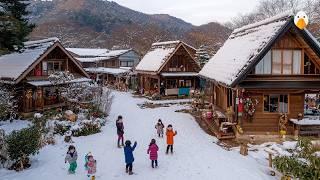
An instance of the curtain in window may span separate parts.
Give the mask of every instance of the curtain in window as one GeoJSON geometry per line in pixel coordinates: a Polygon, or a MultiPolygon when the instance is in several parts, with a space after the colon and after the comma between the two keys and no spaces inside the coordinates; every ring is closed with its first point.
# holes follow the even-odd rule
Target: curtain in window
{"type": "Polygon", "coordinates": [[[291,73],[292,69],[292,51],[290,50],[284,50],[283,53],[283,74],[293,74],[291,73]]]}
{"type": "Polygon", "coordinates": [[[273,64],[272,65],[272,74],[281,74],[281,50],[273,50],[272,53],[273,64]]]}
{"type": "Polygon", "coordinates": [[[271,52],[269,51],[264,57],[257,65],[255,71],[256,74],[271,74],[271,52]]]}
{"type": "Polygon", "coordinates": [[[301,50],[296,50],[294,51],[293,52],[293,74],[301,74],[301,61],[302,55],[301,50]]]}

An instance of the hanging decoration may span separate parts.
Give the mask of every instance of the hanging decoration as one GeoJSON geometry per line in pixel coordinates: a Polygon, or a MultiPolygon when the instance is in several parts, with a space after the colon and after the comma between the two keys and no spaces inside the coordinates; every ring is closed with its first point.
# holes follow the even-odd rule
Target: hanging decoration
{"type": "Polygon", "coordinates": [[[244,109],[246,117],[249,122],[252,122],[253,120],[254,115],[256,110],[256,106],[258,103],[259,102],[255,99],[250,98],[252,97],[248,97],[244,99],[244,109]]]}

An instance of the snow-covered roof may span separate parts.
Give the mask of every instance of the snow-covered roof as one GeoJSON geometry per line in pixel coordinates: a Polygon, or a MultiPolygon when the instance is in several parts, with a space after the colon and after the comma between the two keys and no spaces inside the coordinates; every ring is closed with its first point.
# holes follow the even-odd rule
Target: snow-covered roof
{"type": "Polygon", "coordinates": [[[0,79],[8,79],[15,80],[25,71],[42,55],[52,46],[57,42],[60,41],[56,38],[47,38],[49,39],[45,39],[37,41],[29,41],[24,43],[25,47],[19,52],[15,52],[7,55],[0,56],[0,79]]]}
{"type": "Polygon", "coordinates": [[[93,57],[100,56],[105,53],[109,51],[108,49],[102,49],[86,48],[65,48],[70,52],[71,52],[80,56],[89,56],[93,57]]]}
{"type": "Polygon", "coordinates": [[[95,62],[103,60],[109,59],[109,57],[85,57],[87,58],[80,57],[76,57],[74,58],[81,62],[85,63],[86,62],[95,62]]]}
{"type": "Polygon", "coordinates": [[[101,54],[101,56],[110,57],[116,57],[126,53],[132,50],[133,49],[125,49],[121,50],[111,50],[105,53],[101,54]]]}
{"type": "MultiPolygon", "coordinates": [[[[32,85],[35,86],[39,87],[40,86],[50,86],[53,84],[50,81],[46,80],[40,80],[38,81],[28,81],[27,83],[32,85]]],[[[76,78],[78,79],[74,79],[68,82],[68,84],[73,83],[77,83],[88,82],[92,81],[91,79],[87,78],[76,78]]]]}
{"type": "Polygon", "coordinates": [[[168,41],[164,42],[161,42],[153,43],[151,48],[145,55],[137,66],[136,69],[138,71],[142,71],[157,72],[163,65],[177,48],[178,48],[180,44],[193,48],[193,47],[190,46],[181,41],[168,41]]]}
{"type": "Polygon", "coordinates": [[[177,76],[183,77],[187,77],[198,76],[198,73],[194,72],[167,72],[165,73],[161,73],[161,76],[168,77],[179,77],[177,76]]]}
{"type": "Polygon", "coordinates": [[[287,12],[277,16],[249,25],[245,26],[241,28],[235,29],[228,39],[215,55],[208,62],[199,73],[200,75],[205,77],[211,79],[229,86],[233,83],[248,66],[256,58],[279,33],[283,29],[287,22],[291,20],[292,14],[291,12],[287,12]]]}
{"type": "Polygon", "coordinates": [[[92,73],[95,73],[110,74],[116,75],[128,73],[132,70],[129,68],[121,68],[123,67],[117,68],[110,68],[98,67],[96,68],[85,68],[85,71],[92,73]]]}

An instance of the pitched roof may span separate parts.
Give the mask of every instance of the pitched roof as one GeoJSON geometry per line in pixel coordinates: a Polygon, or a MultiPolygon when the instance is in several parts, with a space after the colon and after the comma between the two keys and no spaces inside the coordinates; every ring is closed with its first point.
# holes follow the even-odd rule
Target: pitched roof
{"type": "Polygon", "coordinates": [[[75,57],[78,61],[83,62],[94,62],[102,60],[107,60],[116,57],[120,56],[130,51],[132,51],[132,49],[113,50],[103,49],[77,48],[67,48],[68,51],[73,53],[74,54],[75,54],[79,57],[75,57]]]}
{"type": "Polygon", "coordinates": [[[102,49],[86,48],[66,48],[68,51],[73,53],[79,56],[86,56],[95,57],[100,56],[105,53],[109,51],[108,49],[102,49]]]}
{"type": "Polygon", "coordinates": [[[88,75],[81,66],[64,48],[60,43],[58,38],[49,38],[35,41],[28,41],[24,43],[24,48],[19,51],[21,52],[15,52],[1,56],[0,57],[0,78],[3,82],[8,83],[17,83],[21,81],[25,75],[31,71],[31,67],[36,65],[45,55],[55,48],[60,47],[62,51],[66,53],[66,54],[75,65],[80,69],[84,76],[89,77],[88,75]]]}
{"type": "Polygon", "coordinates": [[[0,79],[6,79],[15,80],[29,67],[42,55],[51,47],[57,42],[60,41],[56,38],[47,38],[49,39],[45,39],[37,41],[31,41],[25,42],[25,47],[20,51],[22,52],[16,52],[9,54],[1,56],[0,57],[0,79]]]}
{"type": "Polygon", "coordinates": [[[255,62],[260,58],[261,54],[266,53],[266,49],[270,46],[280,34],[288,25],[290,23],[292,23],[292,12],[287,12],[262,21],[239,28],[234,30],[233,32],[225,43],[203,68],[199,73],[203,77],[211,79],[228,86],[233,86],[235,81],[244,73],[251,63],[255,62]]]}
{"type": "MultiPolygon", "coordinates": [[[[164,65],[173,54],[180,46],[180,45],[188,47],[194,49],[194,48],[187,44],[181,41],[167,41],[165,42],[161,42],[153,43],[150,50],[148,51],[137,66],[136,69],[138,71],[143,71],[156,72],[160,70],[163,65],[164,65]]],[[[189,50],[186,49],[186,50],[189,54],[189,50]]]]}

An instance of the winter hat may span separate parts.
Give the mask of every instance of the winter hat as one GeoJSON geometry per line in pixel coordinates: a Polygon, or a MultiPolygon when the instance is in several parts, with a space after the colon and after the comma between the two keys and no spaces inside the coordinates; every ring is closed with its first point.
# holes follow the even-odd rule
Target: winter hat
{"type": "Polygon", "coordinates": [[[131,141],[130,140],[126,140],[125,143],[126,146],[130,146],[131,145],[131,141]]]}
{"type": "Polygon", "coordinates": [[[170,123],[168,126],[169,129],[171,127],[172,129],[172,125],[170,123]]]}

